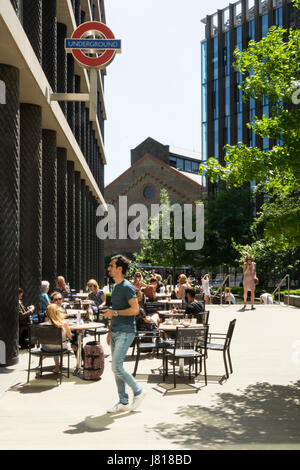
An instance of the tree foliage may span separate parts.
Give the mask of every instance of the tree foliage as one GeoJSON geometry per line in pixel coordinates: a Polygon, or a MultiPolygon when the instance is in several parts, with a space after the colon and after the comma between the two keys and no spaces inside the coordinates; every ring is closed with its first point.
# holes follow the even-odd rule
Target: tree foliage
{"type": "Polygon", "coordinates": [[[208,196],[204,202],[206,221],[205,227],[204,246],[200,253],[201,266],[210,267],[215,268],[221,264],[231,266],[236,265],[236,251],[232,244],[232,239],[241,244],[249,243],[251,238],[250,228],[253,217],[253,209],[249,190],[239,188],[234,190],[223,189],[214,197],[208,196]]]}

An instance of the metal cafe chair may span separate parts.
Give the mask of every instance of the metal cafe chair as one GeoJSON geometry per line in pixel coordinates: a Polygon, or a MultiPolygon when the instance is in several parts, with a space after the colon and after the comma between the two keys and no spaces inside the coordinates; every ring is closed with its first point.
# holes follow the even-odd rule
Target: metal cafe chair
{"type": "Polygon", "coordinates": [[[132,345],[133,347],[132,356],[134,355],[135,347],[137,347],[137,352],[133,376],[135,376],[137,372],[139,362],[141,353],[147,353],[152,352],[155,350],[158,358],[159,353],[159,349],[164,349],[167,343],[160,337],[160,330],[142,330],[136,332],[136,335],[132,345]]]}
{"type": "Polygon", "coordinates": [[[168,376],[168,361],[172,359],[174,383],[174,388],[176,388],[176,380],[175,365],[179,359],[187,359],[189,363],[189,379],[191,379],[191,366],[195,364],[195,375],[198,375],[197,368],[198,360],[200,360],[200,372],[202,369],[202,359],[204,364],[204,369],[205,385],[207,385],[206,356],[207,354],[206,349],[208,333],[208,325],[203,325],[205,326],[195,328],[191,327],[185,328],[176,328],[176,336],[173,349],[166,348],[164,349],[163,364],[163,381],[165,381],[165,377],[168,376]]]}
{"type": "Polygon", "coordinates": [[[31,356],[36,356],[40,358],[40,374],[42,377],[43,368],[41,356],[48,357],[60,356],[60,385],[62,381],[63,355],[68,355],[68,377],[69,379],[70,363],[70,357],[71,351],[63,346],[62,329],[54,326],[55,325],[30,325],[29,331],[29,335],[30,339],[29,344],[33,344],[40,345],[46,344],[57,345],[57,349],[50,352],[43,351],[40,346],[33,349],[29,348],[29,355],[28,372],[27,383],[29,382],[30,374],[31,356]]]}
{"type": "Polygon", "coordinates": [[[207,349],[208,350],[220,351],[223,352],[223,356],[226,374],[226,378],[229,379],[229,375],[227,363],[226,358],[226,353],[227,353],[229,364],[231,374],[233,371],[232,364],[230,354],[230,346],[234,329],[236,322],[236,318],[229,323],[228,330],[226,334],[218,333],[210,333],[208,338],[207,349]],[[218,341],[223,341],[221,342],[211,342],[215,340],[218,341]]]}

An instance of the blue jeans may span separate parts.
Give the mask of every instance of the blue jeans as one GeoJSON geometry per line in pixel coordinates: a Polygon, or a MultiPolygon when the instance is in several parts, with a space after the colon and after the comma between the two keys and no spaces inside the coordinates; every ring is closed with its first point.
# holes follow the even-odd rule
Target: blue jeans
{"type": "Polygon", "coordinates": [[[123,362],[126,356],[126,354],[135,336],[135,333],[117,332],[111,332],[111,341],[112,363],[112,370],[115,376],[119,397],[120,403],[124,404],[128,404],[129,398],[128,394],[126,390],[126,384],[131,387],[135,396],[140,394],[142,390],[136,382],[132,375],[127,372],[126,371],[123,366],[123,362]]]}

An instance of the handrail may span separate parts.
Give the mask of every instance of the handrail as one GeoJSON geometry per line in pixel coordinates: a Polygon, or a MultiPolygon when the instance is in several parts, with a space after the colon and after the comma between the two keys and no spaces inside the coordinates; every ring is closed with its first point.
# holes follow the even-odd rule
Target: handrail
{"type": "Polygon", "coordinates": [[[228,274],[225,278],[222,283],[219,287],[217,291],[212,297],[213,299],[218,294],[221,289],[220,303],[222,306],[222,289],[228,278],[229,280],[229,290],[230,288],[230,280],[231,274],[228,274]]]}
{"type": "Polygon", "coordinates": [[[281,280],[275,290],[273,291],[272,296],[274,295],[274,301],[275,299],[275,294],[278,289],[279,293],[279,298],[278,302],[280,306],[280,288],[283,282],[287,277],[288,281],[288,304],[289,306],[290,294],[290,275],[288,274],[286,274],[281,280]]]}

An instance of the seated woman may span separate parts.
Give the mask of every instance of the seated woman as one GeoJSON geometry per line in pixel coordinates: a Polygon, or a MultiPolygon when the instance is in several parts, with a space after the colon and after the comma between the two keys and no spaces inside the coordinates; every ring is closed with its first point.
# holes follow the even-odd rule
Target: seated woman
{"type": "Polygon", "coordinates": [[[185,274],[180,274],[178,278],[178,284],[175,288],[175,292],[176,296],[177,299],[181,299],[184,303],[185,299],[185,291],[187,288],[191,288],[191,287],[185,274]]]}
{"type": "Polygon", "coordinates": [[[50,283],[47,281],[42,281],[41,286],[42,293],[41,294],[41,315],[40,313],[41,319],[39,320],[43,321],[44,319],[45,313],[47,309],[51,302],[50,298],[48,294],[50,283]]]}
{"type": "Polygon", "coordinates": [[[98,284],[96,280],[92,279],[90,279],[87,284],[88,287],[90,291],[88,298],[94,302],[94,305],[90,305],[88,309],[89,319],[93,319],[91,318],[93,314],[97,315],[99,310],[101,310],[106,304],[106,296],[103,291],[103,290],[100,289],[98,284]]]}
{"type": "Polygon", "coordinates": [[[70,289],[69,286],[67,286],[65,279],[63,276],[58,276],[56,282],[56,287],[54,290],[55,292],[59,292],[63,297],[63,298],[67,297],[70,293],[70,289]]]}
{"type": "Polygon", "coordinates": [[[31,305],[27,307],[24,306],[23,302],[23,298],[24,292],[22,288],[19,288],[19,293],[18,297],[19,303],[19,343],[20,347],[26,346],[26,341],[28,338],[28,326],[32,323],[31,316],[35,309],[34,305],[31,305]]]}
{"type": "Polygon", "coordinates": [[[156,278],[154,277],[153,276],[150,280],[150,284],[148,285],[147,286],[144,291],[144,295],[151,301],[153,301],[156,299],[156,295],[158,287],[158,282],[156,278]]]}
{"type": "MultiPolygon", "coordinates": [[[[68,324],[64,319],[63,315],[58,305],[50,304],[47,308],[45,316],[45,321],[42,325],[53,325],[58,328],[62,328],[63,347],[67,349],[67,339],[72,339],[72,334],[70,328],[68,324]]],[[[60,350],[56,345],[46,344],[41,345],[41,350],[47,352],[57,351],[59,354],[60,350]]],[[[56,356],[54,356],[55,366],[53,373],[60,373],[59,355],[56,356]]]]}
{"type": "Polygon", "coordinates": [[[141,291],[137,291],[137,298],[139,305],[139,311],[138,316],[137,314],[135,318],[136,320],[136,325],[137,331],[152,330],[157,330],[160,322],[161,322],[158,312],[147,316],[143,308],[142,307],[142,300],[143,296],[141,291]]]}
{"type": "Polygon", "coordinates": [[[143,287],[145,287],[148,285],[144,283],[143,280],[142,274],[139,272],[135,272],[133,281],[131,281],[134,287],[138,290],[139,290],[143,287]]]}

